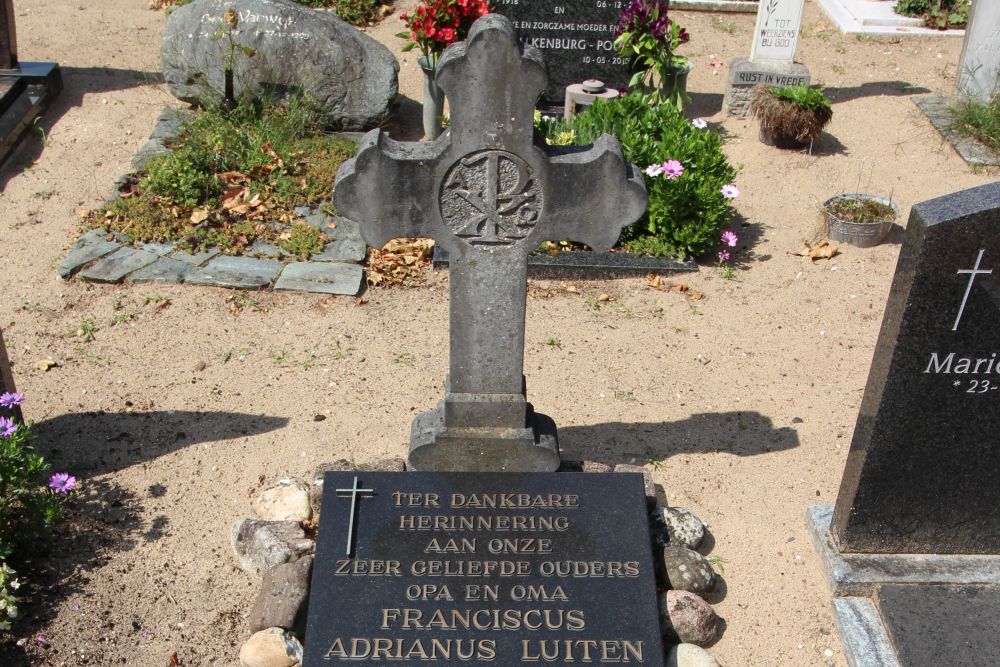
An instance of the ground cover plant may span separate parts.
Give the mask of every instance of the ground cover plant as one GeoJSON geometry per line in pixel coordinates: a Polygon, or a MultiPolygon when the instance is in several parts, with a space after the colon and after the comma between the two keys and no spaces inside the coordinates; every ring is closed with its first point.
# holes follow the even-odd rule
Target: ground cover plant
{"type": "Polygon", "coordinates": [[[23,395],[13,392],[0,393],[0,631],[10,630],[10,622],[18,617],[17,592],[25,578],[15,572],[26,568],[36,556],[44,554],[50,543],[51,531],[59,519],[62,505],[77,483],[75,477],[63,472],[53,474],[44,482],[50,466],[31,446],[31,427],[19,421],[14,411],[24,400],[23,395]]]}
{"type": "Polygon", "coordinates": [[[736,171],[722,151],[722,140],[702,119],[688,120],[671,104],[652,104],[649,96],[633,93],[614,100],[599,100],[568,123],[563,121],[542,121],[538,125],[550,143],[584,145],[592,143],[602,134],[608,133],[618,138],[626,159],[645,170],[649,201],[646,213],[641,219],[623,230],[619,242],[627,250],[644,254],[684,258],[704,256],[718,246],[721,234],[731,223],[734,215],[730,203],[740,193],[734,184],[736,171]]]}
{"type": "Polygon", "coordinates": [[[319,229],[303,221],[293,210],[299,206],[319,206],[328,200],[338,166],[355,152],[354,142],[323,131],[318,111],[306,100],[294,96],[284,103],[245,101],[229,112],[207,107],[192,120],[184,124],[169,153],[152,158],[145,170],[122,189],[120,198],[86,216],[90,227],[105,227],[126,235],[130,242],[176,242],[182,249],[203,250],[212,245],[227,254],[241,254],[258,239],[277,246],[290,256],[304,258],[322,249],[325,240],[319,229]]]}
{"type": "Polygon", "coordinates": [[[961,100],[950,108],[952,119],[952,127],[961,134],[974,138],[982,143],[995,153],[1000,155],[1000,94],[995,94],[990,101],[984,102],[974,99],[961,100]]]}
{"type": "Polygon", "coordinates": [[[935,29],[964,28],[967,22],[970,5],[970,0],[898,0],[894,6],[894,11],[900,15],[923,18],[927,26],[935,29]]]}

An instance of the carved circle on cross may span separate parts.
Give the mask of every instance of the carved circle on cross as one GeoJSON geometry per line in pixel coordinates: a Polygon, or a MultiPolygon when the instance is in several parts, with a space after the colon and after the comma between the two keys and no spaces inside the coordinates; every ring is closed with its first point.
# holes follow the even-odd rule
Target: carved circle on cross
{"type": "Polygon", "coordinates": [[[443,221],[457,236],[474,246],[504,247],[513,245],[528,235],[538,222],[543,208],[543,195],[540,183],[529,164],[513,153],[494,149],[473,151],[458,159],[447,171],[441,185],[439,204],[443,221]]]}

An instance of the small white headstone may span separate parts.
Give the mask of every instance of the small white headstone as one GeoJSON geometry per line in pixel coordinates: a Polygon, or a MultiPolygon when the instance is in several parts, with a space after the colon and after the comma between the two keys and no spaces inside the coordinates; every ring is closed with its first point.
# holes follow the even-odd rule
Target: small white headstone
{"type": "Polygon", "coordinates": [[[793,62],[801,23],[804,0],[760,0],[750,57],[751,61],[776,61],[793,62]]]}
{"type": "Polygon", "coordinates": [[[997,89],[1000,72],[1000,3],[995,0],[975,0],[971,8],[958,73],[958,93],[963,97],[988,101],[997,89]]]}

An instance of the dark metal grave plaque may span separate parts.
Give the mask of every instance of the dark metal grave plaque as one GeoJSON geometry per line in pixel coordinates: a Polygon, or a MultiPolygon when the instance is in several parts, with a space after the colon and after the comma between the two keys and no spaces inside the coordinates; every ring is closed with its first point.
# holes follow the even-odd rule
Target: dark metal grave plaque
{"type": "Polygon", "coordinates": [[[566,85],[590,79],[602,80],[608,88],[623,88],[627,86],[631,73],[629,60],[619,57],[614,47],[619,17],[628,0],[585,0],[581,2],[567,2],[563,0],[496,0],[492,5],[492,11],[508,17],[513,23],[520,41],[542,50],[548,69],[548,86],[544,94],[545,102],[564,105],[566,85]]]}
{"type": "Polygon", "coordinates": [[[664,662],[642,476],[625,473],[368,473],[330,472],[325,475],[320,529],[309,606],[304,666],[372,662],[405,665],[494,665],[606,663],[662,666],[664,662]]]}

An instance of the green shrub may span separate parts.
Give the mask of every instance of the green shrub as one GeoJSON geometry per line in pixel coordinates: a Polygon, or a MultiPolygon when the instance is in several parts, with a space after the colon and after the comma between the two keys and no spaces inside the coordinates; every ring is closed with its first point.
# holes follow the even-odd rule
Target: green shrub
{"type": "Polygon", "coordinates": [[[893,8],[895,13],[906,16],[923,18],[925,23],[928,27],[940,29],[964,27],[968,20],[968,14],[970,7],[970,0],[898,0],[893,8]]]}
{"type": "Polygon", "coordinates": [[[200,159],[196,151],[188,148],[182,148],[169,153],[153,157],[147,166],[147,174],[139,181],[142,188],[152,194],[170,198],[175,202],[184,206],[193,207],[203,202],[213,199],[217,195],[219,184],[212,172],[206,168],[205,159],[200,159]]]}
{"type": "Polygon", "coordinates": [[[682,258],[704,255],[718,244],[720,232],[730,224],[733,212],[721,188],[733,182],[737,173],[722,151],[722,142],[717,133],[696,127],[670,104],[650,105],[647,98],[636,93],[613,100],[599,100],[568,123],[542,121],[539,128],[547,138],[571,131],[575,145],[591,144],[604,132],[616,136],[621,144],[626,159],[642,169],[650,168],[656,173],[655,167],[676,160],[683,172],[672,178],[662,171],[646,178],[649,201],[646,213],[641,219],[623,230],[619,242],[630,250],[659,255],[674,255],[682,258]]]}

